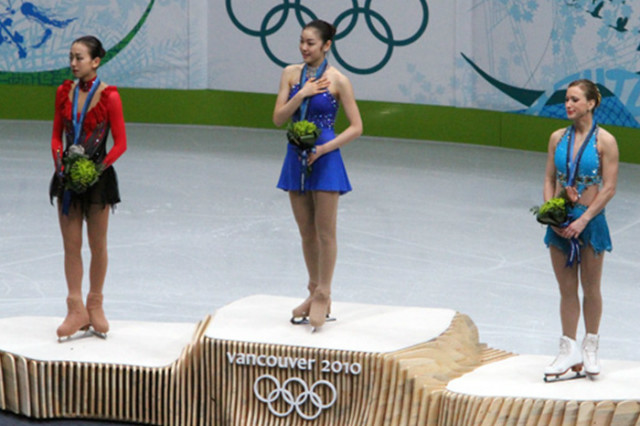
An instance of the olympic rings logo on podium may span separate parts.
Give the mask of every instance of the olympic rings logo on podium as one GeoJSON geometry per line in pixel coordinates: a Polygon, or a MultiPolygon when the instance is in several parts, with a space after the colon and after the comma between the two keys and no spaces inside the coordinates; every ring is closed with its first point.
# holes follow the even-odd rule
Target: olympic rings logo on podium
{"type": "Polygon", "coordinates": [[[337,399],[337,391],[335,387],[331,382],[324,380],[320,380],[314,383],[310,388],[305,381],[297,377],[289,378],[281,386],[278,379],[271,375],[266,374],[257,378],[253,386],[254,394],[260,401],[267,404],[270,412],[276,416],[281,417],[287,417],[295,410],[299,416],[306,420],[313,420],[319,417],[323,410],[327,409],[333,406],[337,399]],[[316,392],[321,385],[327,387],[332,395],[328,402],[324,403],[321,396],[316,392]],[[266,398],[261,392],[258,385],[265,380],[273,383],[274,389],[268,392],[266,398]],[[274,404],[281,398],[288,407],[284,412],[277,409],[274,404]],[[308,414],[303,411],[304,404],[309,404],[314,407],[312,413],[308,414]],[[301,389],[295,397],[293,391],[289,389],[293,384],[297,384],[301,389]]]}
{"type": "MultiPolygon", "coordinates": [[[[422,18],[419,27],[414,34],[404,39],[398,40],[394,38],[392,29],[387,20],[378,12],[371,8],[372,0],[365,0],[364,6],[360,6],[357,0],[351,0],[352,7],[339,14],[333,23],[337,30],[331,49],[338,63],[348,71],[358,74],[372,74],[383,68],[391,58],[394,47],[406,46],[418,40],[424,33],[428,24],[429,13],[427,0],[418,0],[422,11],[422,18]],[[347,37],[354,29],[358,23],[359,15],[363,15],[368,29],[377,40],[385,44],[387,48],[383,57],[377,64],[367,68],[359,68],[348,63],[340,54],[337,47],[337,42],[347,37]],[[374,24],[374,20],[384,29],[382,34],[374,24]],[[343,29],[341,25],[348,18],[348,22],[343,29]]],[[[240,22],[233,9],[231,0],[225,0],[227,12],[232,22],[240,31],[251,36],[260,38],[262,46],[269,59],[278,65],[283,67],[290,65],[274,55],[267,42],[267,37],[274,34],[283,27],[292,11],[301,28],[308,22],[317,18],[316,14],[306,6],[302,5],[302,0],[282,0],[282,3],[269,10],[263,18],[259,29],[251,29],[240,22]],[[308,19],[305,22],[305,15],[308,19]]]]}

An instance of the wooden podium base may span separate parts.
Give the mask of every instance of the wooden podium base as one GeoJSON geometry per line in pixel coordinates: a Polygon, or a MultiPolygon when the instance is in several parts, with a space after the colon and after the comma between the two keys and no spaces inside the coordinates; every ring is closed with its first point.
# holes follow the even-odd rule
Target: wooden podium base
{"type": "Polygon", "coordinates": [[[378,306],[333,302],[332,314],[338,319],[312,334],[309,326],[291,324],[287,321],[292,308],[301,302],[296,299],[266,296],[254,296],[221,308],[203,336],[205,358],[211,360],[211,381],[204,398],[214,400],[210,424],[230,425],[265,424],[307,425],[311,419],[318,425],[350,425],[427,424],[428,420],[437,418],[441,396],[433,391],[443,390],[450,380],[489,361],[509,356],[505,352],[491,350],[478,343],[477,329],[468,317],[451,310],[378,306]]]}
{"type": "Polygon", "coordinates": [[[87,334],[59,344],[56,337],[56,329],[63,319],[55,317],[16,317],[0,319],[0,409],[37,419],[66,418],[86,418],[128,421],[149,424],[188,424],[183,421],[194,392],[186,382],[194,370],[190,363],[207,321],[196,324],[111,321],[111,330],[106,340],[87,334]]]}
{"type": "Polygon", "coordinates": [[[546,357],[517,356],[479,344],[477,329],[468,316],[451,310],[381,306],[333,302],[331,314],[338,318],[312,334],[309,326],[289,324],[289,313],[300,299],[258,295],[233,302],[197,324],[152,323],[112,321],[108,340],[90,336],[58,344],[54,331],[63,318],[23,317],[0,319],[0,409],[37,419],[78,417],[162,425],[343,425],[590,424],[637,424],[638,413],[640,366],[634,363],[603,361],[603,377],[592,383],[584,379],[545,385],[540,374],[551,359],[546,357]]]}
{"type": "Polygon", "coordinates": [[[440,425],[501,424],[545,425],[549,424],[566,425],[640,425],[640,363],[633,362],[602,360],[602,373],[593,380],[585,378],[549,383],[542,382],[542,370],[553,361],[553,357],[521,355],[480,367],[474,371],[450,382],[442,397],[443,403],[440,425]]]}

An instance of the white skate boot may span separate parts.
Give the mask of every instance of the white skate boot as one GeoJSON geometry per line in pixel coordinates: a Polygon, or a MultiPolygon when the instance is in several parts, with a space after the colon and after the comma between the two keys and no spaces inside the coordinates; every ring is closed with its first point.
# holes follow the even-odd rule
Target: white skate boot
{"type": "Polygon", "coordinates": [[[553,381],[557,380],[571,369],[576,373],[576,378],[581,377],[580,372],[583,364],[581,351],[579,349],[576,341],[565,336],[560,337],[560,343],[559,354],[555,359],[544,371],[544,381],[553,381]]]}
{"type": "Polygon", "coordinates": [[[599,341],[599,335],[587,333],[584,338],[582,345],[582,353],[584,364],[585,373],[589,376],[594,376],[600,374],[600,367],[597,353],[599,341]]]}

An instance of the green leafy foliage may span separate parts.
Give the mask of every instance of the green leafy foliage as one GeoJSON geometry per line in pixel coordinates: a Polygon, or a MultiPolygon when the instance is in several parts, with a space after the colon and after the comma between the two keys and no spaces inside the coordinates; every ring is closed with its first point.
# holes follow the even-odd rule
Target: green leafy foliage
{"type": "Polygon", "coordinates": [[[312,149],[315,145],[315,143],[320,134],[320,131],[315,124],[306,120],[294,122],[290,122],[287,128],[287,137],[289,142],[304,150],[312,149]]]}
{"type": "Polygon", "coordinates": [[[568,203],[565,197],[555,197],[550,199],[540,206],[534,206],[529,210],[536,216],[536,220],[540,223],[548,225],[559,226],[567,221],[567,217],[568,203]]]}
{"type": "Polygon", "coordinates": [[[98,181],[100,174],[100,168],[85,155],[72,153],[67,156],[64,162],[65,164],[65,187],[72,190],[77,193],[82,193],[98,181]]]}

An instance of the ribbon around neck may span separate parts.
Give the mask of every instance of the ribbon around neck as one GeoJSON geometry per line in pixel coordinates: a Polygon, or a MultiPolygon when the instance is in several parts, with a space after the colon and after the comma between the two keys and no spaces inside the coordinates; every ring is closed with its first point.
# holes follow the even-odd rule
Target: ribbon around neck
{"type": "Polygon", "coordinates": [[[74,129],[74,145],[77,145],[80,141],[80,135],[82,132],[82,126],[87,112],[91,103],[92,99],[96,92],[100,84],[100,79],[96,77],[95,81],[94,81],[85,101],[80,117],[78,119],[78,100],[80,88],[80,81],[76,86],[74,91],[72,111],[72,121],[74,129]]]}
{"type": "MultiPolygon", "coordinates": [[[[303,99],[300,108],[300,121],[305,120],[310,97],[308,97],[303,99]]],[[[314,77],[317,79],[321,77],[325,71],[328,65],[326,57],[318,68],[314,77]]],[[[308,64],[305,63],[301,73],[300,84],[300,90],[304,86],[307,81],[307,76],[308,64]]]]}
{"type": "MultiPolygon", "coordinates": [[[[596,121],[594,121],[590,130],[575,157],[573,159],[573,153],[575,137],[575,126],[571,126],[569,135],[566,164],[567,170],[567,182],[566,186],[574,186],[578,173],[579,165],[581,158],[597,127],[596,121]]],[[[574,263],[579,264],[581,263],[580,241],[576,237],[570,238],[570,251],[567,258],[566,267],[571,267],[574,263]]],[[[570,217],[569,218],[562,228],[568,226],[574,218],[570,217]]]]}
{"type": "Polygon", "coordinates": [[[592,126],[574,159],[573,157],[573,153],[575,137],[575,126],[571,125],[568,144],[566,164],[567,170],[567,186],[574,186],[577,177],[580,160],[591,138],[597,127],[595,120],[592,126]]]}
{"type": "MultiPolygon", "coordinates": [[[[88,94],[79,117],[78,116],[78,100],[80,88],[80,82],[77,83],[74,91],[72,109],[72,122],[74,130],[74,138],[73,145],[78,145],[80,142],[80,137],[82,132],[82,128],[85,117],[91,103],[92,99],[96,92],[100,84],[100,80],[97,76],[88,94]]],[[[68,216],[71,202],[71,190],[65,189],[62,202],[62,213],[68,216]]]]}
{"type": "MultiPolygon", "coordinates": [[[[310,172],[310,168],[308,164],[309,150],[300,150],[299,155],[301,163],[301,187],[300,192],[304,194],[306,181],[310,172]]],[[[299,121],[305,120],[309,103],[311,97],[305,97],[300,106],[300,114],[299,121]]],[[[301,71],[300,84],[300,90],[308,80],[307,74],[308,70],[308,64],[305,63],[301,71]]],[[[320,78],[324,73],[328,65],[326,57],[316,71],[314,78],[316,79],[320,78]]],[[[315,152],[315,147],[310,150],[315,152]]]]}

